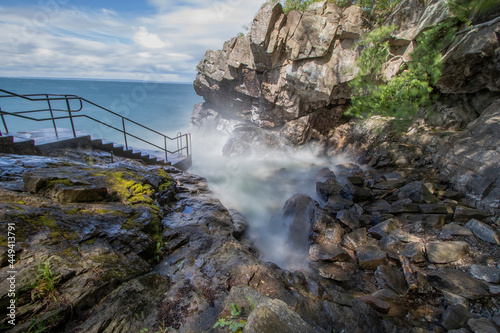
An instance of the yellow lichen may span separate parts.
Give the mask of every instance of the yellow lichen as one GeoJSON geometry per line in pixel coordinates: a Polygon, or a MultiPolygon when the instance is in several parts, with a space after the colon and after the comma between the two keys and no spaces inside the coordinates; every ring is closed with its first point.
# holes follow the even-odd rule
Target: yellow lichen
{"type": "Polygon", "coordinates": [[[52,180],[47,182],[46,185],[47,188],[51,188],[58,184],[61,184],[69,187],[77,185],[68,179],[55,179],[57,180],[52,180]]]}
{"type": "Polygon", "coordinates": [[[42,215],[37,216],[21,215],[19,217],[26,222],[36,226],[45,226],[51,228],[55,227],[56,223],[55,219],[42,215]]]}
{"type": "Polygon", "coordinates": [[[0,247],[7,247],[8,243],[7,238],[5,236],[1,235],[0,236],[0,247]]]}

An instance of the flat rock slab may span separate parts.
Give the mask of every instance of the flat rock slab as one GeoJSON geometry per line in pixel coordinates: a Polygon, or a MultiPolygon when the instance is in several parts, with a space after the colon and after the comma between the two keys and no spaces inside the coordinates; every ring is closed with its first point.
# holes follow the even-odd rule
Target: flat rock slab
{"type": "Polygon", "coordinates": [[[355,249],[360,246],[365,245],[367,241],[367,237],[366,228],[359,228],[361,229],[357,229],[343,237],[343,245],[350,249],[355,249]]]}
{"type": "Polygon", "coordinates": [[[414,242],[406,245],[402,252],[401,251],[401,256],[404,257],[408,258],[414,263],[418,263],[425,262],[426,260],[424,254],[424,244],[420,242],[414,242]]]}
{"type": "Polygon", "coordinates": [[[317,269],[319,273],[322,277],[330,279],[341,282],[350,280],[351,278],[349,274],[350,272],[346,270],[344,266],[338,263],[328,263],[324,265],[322,265],[317,269]]]}
{"type": "Polygon", "coordinates": [[[356,254],[358,261],[359,267],[366,270],[375,270],[379,266],[387,263],[387,253],[376,246],[365,245],[360,247],[356,250],[356,254]]]}
{"type": "Polygon", "coordinates": [[[372,296],[363,296],[358,298],[360,300],[367,304],[374,309],[379,312],[386,314],[390,311],[391,305],[387,302],[385,301],[372,296]]]}
{"type": "Polygon", "coordinates": [[[495,267],[484,266],[475,264],[470,267],[470,272],[472,276],[480,280],[486,281],[486,282],[498,284],[500,281],[500,269],[499,269],[495,267]]]}
{"type": "Polygon", "coordinates": [[[383,266],[379,266],[375,272],[375,277],[380,287],[382,288],[385,286],[389,287],[390,289],[399,294],[403,294],[408,288],[406,281],[402,272],[396,267],[390,267],[386,265],[381,265],[383,266]]]}
{"type": "Polygon", "coordinates": [[[485,213],[476,209],[464,206],[457,206],[455,210],[454,217],[452,218],[456,221],[461,222],[467,222],[471,220],[472,219],[484,219],[488,217],[485,213]]]}
{"type": "Polygon", "coordinates": [[[351,259],[350,255],[341,247],[337,245],[322,243],[324,244],[315,244],[309,247],[309,256],[312,261],[329,261],[333,262],[338,261],[347,261],[351,259]]]}
{"type": "Polygon", "coordinates": [[[380,239],[385,236],[389,234],[389,232],[396,230],[400,228],[401,228],[401,223],[396,219],[390,219],[376,225],[368,230],[368,232],[374,236],[375,238],[380,239]]]}
{"type": "Polygon", "coordinates": [[[459,270],[443,268],[435,272],[428,275],[427,278],[428,282],[435,288],[441,291],[449,292],[469,299],[478,299],[485,298],[490,296],[488,284],[487,284],[472,277],[470,275],[459,270]]]}
{"type": "Polygon", "coordinates": [[[248,319],[245,326],[245,332],[254,333],[268,333],[283,332],[298,333],[317,332],[308,324],[295,312],[289,308],[287,304],[282,301],[275,299],[266,299],[253,310],[248,319]]]}
{"type": "Polygon", "coordinates": [[[494,230],[488,225],[475,219],[471,219],[466,225],[476,236],[484,241],[488,242],[493,244],[500,245],[500,236],[498,232],[494,230]]]}
{"type": "Polygon", "coordinates": [[[449,306],[448,306],[444,313],[443,313],[441,325],[448,330],[458,329],[464,326],[464,325],[471,316],[467,308],[462,305],[458,304],[454,304],[449,306]]]}
{"type": "Polygon", "coordinates": [[[398,194],[399,199],[404,199],[409,198],[412,202],[417,203],[434,203],[438,201],[437,199],[429,190],[423,183],[422,181],[416,181],[406,185],[400,189],[399,196],[398,194]]]}
{"type": "Polygon", "coordinates": [[[427,243],[425,247],[427,255],[428,260],[432,263],[441,264],[449,263],[457,261],[463,258],[468,252],[468,244],[464,242],[430,242],[432,243],[427,243]]]}
{"type": "Polygon", "coordinates": [[[489,320],[486,318],[483,317],[479,318],[472,318],[467,321],[467,323],[472,330],[473,332],[488,333],[497,333],[499,332],[494,324],[489,320]]]}
{"type": "Polygon", "coordinates": [[[472,236],[472,231],[468,228],[462,226],[456,223],[452,222],[443,226],[442,231],[447,233],[452,236],[472,236]]]}

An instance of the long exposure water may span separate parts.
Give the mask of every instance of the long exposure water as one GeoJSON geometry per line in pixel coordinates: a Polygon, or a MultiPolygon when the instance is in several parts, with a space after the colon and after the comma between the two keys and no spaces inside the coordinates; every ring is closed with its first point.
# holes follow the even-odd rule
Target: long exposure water
{"type": "Polygon", "coordinates": [[[345,159],[339,158],[327,160],[318,158],[310,150],[303,150],[292,153],[270,150],[237,157],[228,157],[222,156],[222,148],[225,141],[224,137],[199,137],[195,141],[195,148],[194,152],[196,161],[192,171],[207,178],[211,189],[216,192],[217,196],[226,207],[235,209],[242,213],[249,223],[248,236],[255,244],[263,260],[272,262],[283,268],[291,270],[300,269],[307,269],[308,257],[307,249],[298,249],[287,242],[288,233],[287,220],[282,218],[283,208],[286,201],[295,194],[305,194],[317,200],[316,189],[316,173],[320,168],[329,167],[332,171],[337,164],[346,163],[345,159]]]}
{"type": "MultiPolygon", "coordinates": [[[[331,167],[344,161],[340,159],[328,161],[316,158],[311,152],[305,150],[291,154],[274,151],[264,151],[240,157],[222,157],[222,148],[226,138],[222,137],[202,137],[193,132],[193,168],[189,171],[207,177],[210,187],[225,206],[240,211],[249,222],[248,235],[258,249],[262,259],[273,262],[284,268],[291,269],[307,269],[307,252],[299,250],[287,243],[287,221],[282,219],[282,210],[285,201],[298,192],[316,199],[315,184],[315,171],[322,167],[331,167]]],[[[0,88],[20,94],[50,93],[78,95],[159,131],[172,135],[180,131],[186,131],[194,105],[202,101],[202,98],[196,95],[191,85],[177,84],[130,82],[0,78],[0,88]]],[[[78,123],[76,128],[91,135],[113,141],[120,142],[122,136],[90,123],[78,123]]],[[[9,119],[9,131],[23,131],[49,127],[51,124],[35,124],[9,119]]],[[[29,107],[0,99],[0,106],[4,110],[16,110],[29,107]]],[[[68,127],[69,123],[59,123],[58,127],[68,127]]],[[[106,117],[103,113],[94,116],[106,117]]]]}

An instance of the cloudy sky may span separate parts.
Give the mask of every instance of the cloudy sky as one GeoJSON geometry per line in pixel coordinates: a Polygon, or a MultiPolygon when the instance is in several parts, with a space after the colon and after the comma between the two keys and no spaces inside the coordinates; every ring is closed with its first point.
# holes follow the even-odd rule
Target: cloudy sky
{"type": "Polygon", "coordinates": [[[221,49],[224,41],[247,31],[255,14],[264,0],[109,0],[0,0],[0,77],[36,77],[81,78],[132,80],[155,80],[167,82],[193,82],[196,73],[195,67],[207,49],[221,49]]]}

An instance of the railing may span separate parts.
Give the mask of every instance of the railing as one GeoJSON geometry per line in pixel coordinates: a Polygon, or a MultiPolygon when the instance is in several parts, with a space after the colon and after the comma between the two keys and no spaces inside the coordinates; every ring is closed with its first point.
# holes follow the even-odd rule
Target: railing
{"type": "Polygon", "coordinates": [[[77,137],[74,121],[74,119],[85,118],[110,128],[123,134],[125,147],[128,151],[128,138],[131,137],[158,149],[165,153],[165,161],[168,161],[167,153],[174,154],[182,154],[185,149],[186,156],[190,156],[191,152],[191,137],[190,133],[182,134],[179,132],[176,137],[172,138],[132,120],[88,100],[74,95],[40,94],[21,95],[1,89],[0,90],[5,95],[0,95],[0,98],[19,98],[34,102],[46,102],[48,108],[23,111],[10,112],[5,110],[0,110],[1,119],[6,133],[10,133],[5,118],[6,115],[38,122],[51,121],[57,139],[59,136],[56,124],[56,120],[69,119],[73,136],[77,137]],[[97,108],[120,118],[121,120],[121,128],[117,127],[85,114],[75,114],[83,111],[85,103],[89,104],[97,108]],[[126,126],[128,123],[133,124],[150,133],[160,136],[163,140],[164,146],[153,143],[127,131],[126,126]],[[49,111],[51,116],[47,118],[38,118],[32,117],[29,115],[49,111]],[[177,149],[173,151],[167,150],[167,140],[177,142],[177,149]],[[56,101],[65,101],[66,109],[55,108],[51,105],[56,101]],[[77,101],[79,107],[72,110],[70,101],[77,101]],[[58,116],[54,116],[54,113],[67,113],[67,115],[58,116]]]}

